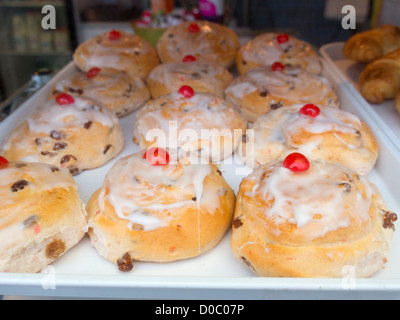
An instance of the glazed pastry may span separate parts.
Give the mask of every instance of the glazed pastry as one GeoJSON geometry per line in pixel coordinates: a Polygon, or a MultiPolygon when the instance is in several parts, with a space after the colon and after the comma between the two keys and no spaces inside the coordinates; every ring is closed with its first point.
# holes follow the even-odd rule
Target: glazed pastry
{"type": "Polygon", "coordinates": [[[202,58],[197,58],[191,55],[186,56],[180,61],[165,63],[161,64],[152,71],[147,81],[148,88],[153,98],[157,98],[162,95],[168,94],[179,90],[183,83],[190,86],[197,92],[209,92],[214,93],[224,98],[224,91],[233,78],[232,74],[216,62],[202,58]]]}
{"type": "Polygon", "coordinates": [[[38,272],[57,259],[81,240],[87,231],[86,211],[80,198],[76,184],[68,170],[43,163],[31,163],[19,161],[9,162],[4,158],[0,156],[0,175],[1,179],[0,190],[1,241],[0,248],[0,272],[27,273],[34,273],[38,272]]]}
{"type": "Polygon", "coordinates": [[[365,178],[343,167],[321,161],[311,161],[299,152],[288,155],[284,160],[271,162],[260,166],[242,181],[237,197],[232,230],[231,247],[235,257],[259,276],[286,277],[343,277],[352,268],[352,274],[359,278],[369,276],[379,270],[386,263],[397,216],[388,210],[379,192],[374,185],[365,178]]]}
{"type": "Polygon", "coordinates": [[[139,144],[141,149],[158,146],[163,147],[182,148],[187,151],[199,154],[203,157],[213,162],[217,162],[231,155],[237,146],[242,135],[247,127],[247,123],[233,107],[215,94],[195,92],[191,87],[185,85],[180,88],[178,92],[174,92],[168,95],[162,96],[157,99],[148,101],[139,111],[135,121],[133,139],[134,143],[139,144]]]}
{"type": "Polygon", "coordinates": [[[277,109],[257,119],[248,133],[241,141],[238,149],[240,156],[245,163],[251,167],[255,167],[268,162],[283,158],[289,153],[297,151],[302,153],[311,159],[321,159],[344,166],[360,174],[365,175],[370,172],[376,161],[378,154],[378,145],[368,126],[353,114],[338,109],[310,104],[298,104],[277,109]]]}
{"type": "Polygon", "coordinates": [[[81,72],[59,82],[52,90],[50,95],[50,99],[54,99],[60,93],[65,92],[75,96],[83,96],[100,101],[111,111],[118,117],[122,117],[132,112],[144,104],[150,97],[147,87],[142,80],[138,77],[133,78],[129,76],[124,72],[108,70],[104,72],[99,68],[95,67],[86,72],[81,72]]]}
{"type": "Polygon", "coordinates": [[[10,161],[18,160],[36,162],[43,162],[61,167],[66,167],[74,175],[79,173],[83,170],[99,167],[113,158],[122,150],[124,143],[123,136],[118,119],[104,106],[98,102],[87,98],[81,98],[62,93],[53,100],[38,108],[16,128],[12,131],[2,147],[0,153],[10,161]]]}
{"type": "Polygon", "coordinates": [[[362,95],[368,102],[376,104],[388,99],[393,99],[400,90],[400,48],[368,64],[361,73],[359,79],[359,88],[362,95]]]}
{"type": "Polygon", "coordinates": [[[239,40],[237,36],[231,29],[219,24],[207,21],[195,21],[193,22],[184,22],[178,25],[170,27],[167,29],[157,43],[157,51],[162,62],[181,61],[187,55],[192,55],[196,57],[204,57],[217,62],[227,69],[234,65],[236,53],[240,46],[239,40]]]}
{"type": "Polygon", "coordinates": [[[343,54],[345,58],[364,63],[368,63],[385,55],[392,51],[400,48],[400,31],[399,27],[387,25],[380,26],[373,29],[357,33],[348,39],[345,43],[343,49],[343,54]]]}
{"type": "Polygon", "coordinates": [[[115,30],[96,36],[84,42],[78,46],[74,53],[73,58],[76,64],[81,70],[86,72],[94,67],[98,67],[105,71],[109,69],[113,69],[126,72],[130,77],[139,77],[143,80],[147,78],[152,69],[158,65],[159,61],[156,50],[145,40],[134,34],[116,30],[115,30]]]}
{"type": "Polygon", "coordinates": [[[322,71],[322,66],[320,58],[315,50],[306,42],[286,34],[265,33],[256,37],[240,48],[237,55],[236,64],[238,70],[240,74],[244,74],[250,70],[264,66],[270,66],[275,62],[279,62],[286,66],[299,67],[313,74],[320,74],[322,71]]]}
{"type": "Polygon", "coordinates": [[[300,103],[313,103],[338,108],[339,106],[339,100],[334,90],[328,80],[323,76],[312,74],[299,68],[287,68],[278,62],[271,67],[263,67],[251,70],[245,74],[234,79],[225,91],[225,99],[233,104],[248,121],[253,122],[260,116],[280,107],[300,103]]]}
{"type": "Polygon", "coordinates": [[[195,257],[216,246],[231,226],[235,199],[233,192],[216,166],[202,162],[196,157],[182,157],[173,150],[155,148],[141,151],[118,160],[107,174],[102,187],[93,194],[87,206],[89,230],[92,245],[98,250],[99,254],[116,264],[121,271],[131,271],[134,261],[167,262],[195,257]]]}

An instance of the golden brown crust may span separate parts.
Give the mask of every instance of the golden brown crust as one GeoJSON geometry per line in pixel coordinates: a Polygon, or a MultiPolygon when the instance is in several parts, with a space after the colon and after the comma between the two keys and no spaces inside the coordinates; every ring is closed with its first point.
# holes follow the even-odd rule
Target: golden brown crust
{"type": "Polygon", "coordinates": [[[0,271],[5,272],[37,272],[58,258],[78,242],[84,235],[86,231],[86,213],[79,195],[77,187],[68,170],[41,163],[32,163],[16,161],[0,168],[3,180],[1,188],[1,203],[0,213],[3,222],[0,227],[2,236],[0,259],[0,271]]]}
{"type": "Polygon", "coordinates": [[[359,82],[360,91],[364,98],[368,101],[375,104],[384,102],[384,100],[393,99],[400,90],[400,49],[391,52],[384,56],[369,63],[364,69],[360,75],[359,82]]]}
{"type": "Polygon", "coordinates": [[[238,37],[231,29],[219,24],[207,21],[196,21],[192,22],[184,22],[178,25],[168,28],[159,40],[157,44],[157,51],[163,63],[174,61],[181,61],[184,56],[189,55],[193,55],[197,57],[205,57],[217,62],[228,69],[234,64],[236,53],[240,46],[238,37]],[[199,32],[190,32],[189,28],[193,24],[199,27],[199,32]]]}
{"type": "Polygon", "coordinates": [[[120,31],[121,37],[116,40],[109,40],[109,32],[96,36],[80,44],[74,53],[73,58],[78,67],[85,72],[89,71],[93,67],[97,67],[102,68],[105,72],[109,69],[123,71],[132,77],[139,77],[145,80],[153,68],[159,64],[159,59],[156,50],[145,40],[134,34],[120,31]]]}
{"type": "MultiPolygon", "coordinates": [[[[356,277],[367,277],[381,268],[386,261],[393,229],[384,227],[385,206],[379,195],[368,181],[344,169],[325,163],[318,163],[316,178],[309,178],[308,173],[294,173],[293,175],[304,175],[304,182],[295,177],[286,179],[285,168],[281,168],[281,162],[274,162],[263,166],[242,181],[237,197],[232,234],[231,245],[234,255],[259,276],[290,277],[342,277],[346,267],[353,268],[356,277]],[[277,178],[276,174],[285,176],[284,178],[277,178]],[[253,192],[260,189],[264,192],[253,192]]],[[[313,170],[317,162],[312,162],[309,170],[313,170]]]]}
{"type": "Polygon", "coordinates": [[[397,26],[384,25],[373,29],[357,33],[346,41],[343,50],[345,58],[358,61],[364,63],[368,63],[383,56],[396,49],[400,48],[400,30],[397,26]]]}

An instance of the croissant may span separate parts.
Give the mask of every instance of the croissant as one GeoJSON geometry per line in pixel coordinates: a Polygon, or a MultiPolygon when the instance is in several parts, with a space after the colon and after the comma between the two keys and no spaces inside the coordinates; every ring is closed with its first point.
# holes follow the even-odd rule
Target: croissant
{"type": "Polygon", "coordinates": [[[345,42],[343,49],[343,54],[345,58],[364,63],[368,63],[383,56],[388,53],[399,48],[400,48],[400,28],[395,26],[385,25],[384,26],[380,26],[371,30],[361,32],[354,35],[345,42]]]}
{"type": "MultiPolygon", "coordinates": [[[[400,49],[398,49],[368,64],[361,73],[359,79],[359,83],[360,91],[364,98],[371,103],[381,103],[385,100],[394,99],[400,90],[400,49]]],[[[396,99],[399,101],[400,97],[396,99]]]]}

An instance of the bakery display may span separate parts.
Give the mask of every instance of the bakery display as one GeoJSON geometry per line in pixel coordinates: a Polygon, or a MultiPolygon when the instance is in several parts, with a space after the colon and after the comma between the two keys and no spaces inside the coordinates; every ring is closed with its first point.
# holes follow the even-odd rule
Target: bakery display
{"type": "Polygon", "coordinates": [[[386,100],[393,99],[400,90],[400,49],[391,52],[382,57],[367,64],[361,73],[358,80],[360,92],[365,99],[369,102],[375,104],[381,103],[386,100]]]}
{"type": "Polygon", "coordinates": [[[75,97],[65,93],[60,93],[56,98],[37,108],[9,134],[1,148],[0,153],[10,161],[17,161],[44,162],[59,167],[66,167],[74,176],[83,170],[97,168],[116,156],[122,150],[124,143],[124,137],[117,117],[110,112],[105,106],[89,98],[75,97]]]}
{"type": "Polygon", "coordinates": [[[134,261],[167,262],[195,257],[213,248],[222,238],[230,227],[234,208],[235,195],[216,166],[203,162],[195,156],[188,156],[171,149],[151,148],[119,159],[107,174],[102,187],[93,194],[87,206],[89,231],[92,244],[102,256],[116,264],[121,271],[131,271],[134,261]]]}
{"type": "Polygon", "coordinates": [[[43,163],[31,163],[20,161],[9,161],[0,155],[0,200],[1,204],[0,211],[1,222],[0,267],[0,272],[27,273],[34,273],[38,272],[57,259],[74,246],[82,239],[87,230],[86,211],[79,195],[77,186],[72,176],[67,169],[43,163]]]}
{"type": "Polygon", "coordinates": [[[154,69],[150,74],[147,80],[147,84],[152,97],[157,98],[162,95],[168,94],[178,90],[183,84],[191,86],[196,92],[209,92],[214,93],[224,98],[224,91],[233,78],[232,74],[227,70],[216,62],[205,58],[197,58],[192,55],[188,55],[182,58],[182,61],[175,61],[161,64],[154,69]]]}
{"type": "Polygon", "coordinates": [[[140,77],[143,81],[147,78],[152,69],[159,64],[159,59],[156,50],[146,41],[135,34],[126,32],[121,30],[113,30],[91,38],[80,44],[74,52],[73,58],[77,66],[83,71],[88,72],[91,68],[96,67],[100,68],[104,71],[110,69],[122,71],[126,72],[130,77],[140,77]]]}
{"type": "Polygon", "coordinates": [[[269,32],[260,35],[251,40],[240,48],[237,54],[236,61],[236,66],[240,74],[244,74],[250,70],[264,66],[272,66],[273,63],[278,62],[286,66],[299,67],[306,70],[311,73],[318,74],[322,73],[322,64],[319,56],[310,44],[291,35],[269,32]]]}
{"type": "Polygon", "coordinates": [[[313,104],[297,104],[276,109],[257,119],[252,126],[252,135],[249,134],[242,139],[238,148],[240,156],[247,165],[254,167],[279,159],[283,159],[288,153],[299,152],[314,160],[320,159],[347,167],[361,175],[367,175],[373,167],[378,157],[378,145],[368,125],[351,113],[339,109],[313,104]]]}
{"type": "Polygon", "coordinates": [[[300,68],[286,67],[279,62],[275,62],[271,66],[267,66],[253,69],[233,80],[225,91],[225,99],[233,104],[248,121],[253,122],[260,116],[280,107],[300,103],[313,103],[338,108],[339,106],[339,100],[332,86],[326,78],[320,75],[310,73],[300,68]]]}
{"type": "Polygon", "coordinates": [[[400,48],[400,30],[398,26],[385,25],[369,30],[356,33],[345,42],[343,49],[343,54],[346,59],[354,60],[363,63],[368,63],[385,55],[395,50],[400,48]]]}
{"type": "Polygon", "coordinates": [[[146,84],[138,77],[132,78],[122,71],[112,70],[102,71],[102,68],[94,67],[85,72],[79,72],[68,78],[61,81],[51,90],[50,99],[54,99],[59,94],[63,92],[79,97],[84,96],[93,99],[98,100],[102,103],[112,112],[118,117],[122,117],[134,111],[144,104],[150,97],[146,84]]]}
{"type": "Polygon", "coordinates": [[[209,93],[195,92],[190,86],[184,85],[178,91],[149,101],[138,111],[134,125],[133,141],[143,149],[152,146],[179,148],[198,154],[205,159],[209,159],[213,162],[217,162],[231,155],[237,146],[242,135],[247,127],[247,122],[231,105],[215,94],[209,93]]]}
{"type": "Polygon", "coordinates": [[[380,270],[387,260],[394,228],[393,222],[397,219],[396,214],[387,209],[381,196],[374,185],[365,178],[343,167],[321,161],[310,160],[300,153],[291,153],[284,159],[260,166],[242,181],[238,192],[232,229],[231,248],[236,258],[253,271],[257,276],[292,277],[342,277],[346,267],[351,267],[356,278],[367,277],[380,270]]]}
{"type": "Polygon", "coordinates": [[[239,40],[236,34],[230,29],[220,24],[207,21],[196,20],[192,22],[188,21],[168,28],[157,42],[157,51],[162,62],[164,63],[172,61],[181,61],[187,55],[192,55],[196,57],[204,57],[217,62],[228,69],[234,65],[236,54],[240,46],[239,40]]]}

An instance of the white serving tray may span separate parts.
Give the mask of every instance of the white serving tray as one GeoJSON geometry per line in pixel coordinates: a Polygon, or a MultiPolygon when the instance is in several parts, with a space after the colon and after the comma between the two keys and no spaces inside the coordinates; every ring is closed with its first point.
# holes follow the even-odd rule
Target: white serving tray
{"type": "MultiPolygon", "coordinates": [[[[198,257],[181,261],[162,264],[138,262],[134,264],[134,269],[128,273],[122,273],[117,270],[116,266],[98,255],[87,237],[41,273],[29,274],[0,273],[0,295],[16,295],[64,297],[134,298],[139,299],[271,299],[346,298],[400,298],[400,229],[395,235],[389,261],[384,268],[368,279],[354,279],[346,275],[339,279],[273,278],[263,278],[254,276],[248,269],[235,259],[230,249],[230,231],[214,249],[198,257]]],[[[400,180],[400,154],[377,124],[366,114],[362,114],[361,118],[369,123],[381,148],[380,156],[374,170],[368,176],[380,189],[390,209],[400,213],[400,203],[394,192],[400,180]]],[[[118,157],[100,168],[83,172],[75,177],[83,201],[87,202],[93,192],[101,186],[105,175],[118,158],[137,151],[139,147],[131,141],[135,114],[120,119],[125,135],[125,147],[118,157]]],[[[44,87],[10,116],[0,124],[0,145],[9,132],[37,106],[44,102],[54,84],[58,81],[78,71],[72,61],[44,87]]],[[[226,163],[220,166],[226,180],[236,192],[242,179],[251,170],[232,159],[227,159],[226,163]]],[[[351,96],[347,83],[341,83],[336,76],[332,80],[336,87],[344,108],[359,115],[359,103],[351,96]]],[[[329,65],[325,71],[330,74],[329,65]]]]}

